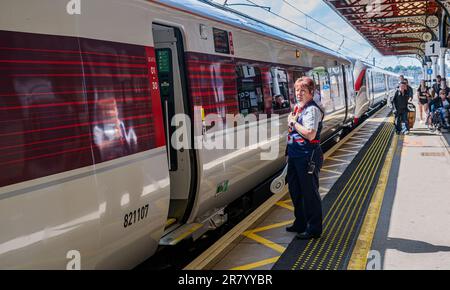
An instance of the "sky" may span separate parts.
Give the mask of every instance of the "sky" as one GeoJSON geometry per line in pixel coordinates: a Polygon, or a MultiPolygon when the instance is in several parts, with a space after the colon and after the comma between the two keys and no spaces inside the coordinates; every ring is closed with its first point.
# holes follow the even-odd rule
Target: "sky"
{"type": "MultiPolygon", "coordinates": [[[[343,54],[366,60],[372,63],[374,57],[377,66],[384,68],[391,66],[393,67],[399,65],[408,66],[412,65],[417,66],[421,66],[420,62],[414,57],[384,57],[373,48],[369,43],[322,0],[228,0],[227,4],[245,4],[252,5],[250,1],[258,5],[263,6],[270,7],[272,12],[282,16],[288,20],[283,19],[261,8],[241,5],[234,5],[229,7],[245,13],[279,27],[336,50],[340,49],[343,54]],[[314,21],[311,17],[321,22],[321,23],[314,21]],[[346,36],[345,41],[342,35],[346,36]],[[308,15],[306,17],[302,12],[308,15]]],[[[217,3],[223,4],[226,0],[212,0],[217,3]]]]}

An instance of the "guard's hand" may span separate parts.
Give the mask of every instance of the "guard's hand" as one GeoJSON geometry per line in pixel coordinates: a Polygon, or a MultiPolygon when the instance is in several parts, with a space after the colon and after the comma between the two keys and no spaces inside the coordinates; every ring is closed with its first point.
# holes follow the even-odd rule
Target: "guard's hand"
{"type": "Polygon", "coordinates": [[[288,126],[290,126],[290,124],[297,121],[298,115],[294,115],[292,112],[290,115],[289,113],[288,120],[288,126]]]}

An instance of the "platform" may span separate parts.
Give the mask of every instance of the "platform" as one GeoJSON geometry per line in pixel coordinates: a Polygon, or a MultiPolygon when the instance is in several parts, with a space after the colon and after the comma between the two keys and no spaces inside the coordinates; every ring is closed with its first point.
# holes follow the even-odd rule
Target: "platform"
{"type": "Polygon", "coordinates": [[[450,269],[450,212],[450,166],[449,147],[450,133],[438,134],[429,132],[418,120],[408,136],[398,136],[393,133],[393,118],[389,117],[390,109],[385,107],[325,154],[325,162],[320,178],[324,212],[324,233],[320,240],[302,241],[294,239],[294,234],[285,232],[285,227],[293,223],[293,208],[288,192],[275,196],[184,269],[247,270],[260,270],[349,269],[353,270],[374,269],[450,269]]]}
{"type": "MultiPolygon", "coordinates": [[[[449,149],[450,133],[445,133],[441,135],[429,132],[422,123],[416,122],[415,126],[410,135],[399,138],[392,164],[382,205],[371,249],[372,251],[367,264],[368,268],[377,267],[378,261],[372,262],[379,256],[379,268],[388,270],[401,269],[450,269],[450,164],[449,149]]],[[[357,267],[364,268],[365,264],[363,260],[357,267]]]]}
{"type": "MultiPolygon", "coordinates": [[[[184,269],[249,270],[267,270],[272,268],[291,243],[295,234],[285,232],[285,227],[293,223],[293,207],[288,192],[275,196],[265,203],[255,212],[184,269]]],[[[383,126],[387,124],[390,109],[384,108],[353,131],[334,147],[326,152],[324,165],[320,175],[320,192],[325,203],[329,192],[341,178],[357,156],[377,131],[381,131],[383,126]]],[[[385,127],[385,134],[389,131],[385,127]]]]}

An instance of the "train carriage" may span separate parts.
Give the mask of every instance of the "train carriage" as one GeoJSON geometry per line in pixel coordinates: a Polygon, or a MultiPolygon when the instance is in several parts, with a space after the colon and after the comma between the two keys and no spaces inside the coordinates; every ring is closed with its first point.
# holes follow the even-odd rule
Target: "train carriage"
{"type": "Polygon", "coordinates": [[[80,254],[81,269],[131,268],[151,256],[160,244],[171,245],[187,237],[194,238],[226,222],[226,206],[283,167],[286,129],[284,120],[294,105],[293,85],[296,78],[307,74],[315,80],[325,111],[324,140],[330,138],[353,121],[358,105],[351,60],[329,49],[228,9],[222,9],[205,1],[90,0],[82,2],[80,14],[68,14],[66,0],[14,1],[2,1],[0,12],[0,148],[0,268],[67,268],[74,253],[80,254]],[[261,160],[260,155],[264,150],[262,144],[247,144],[243,148],[221,149],[176,148],[173,137],[179,125],[189,125],[188,143],[193,144],[196,137],[225,141],[229,134],[250,136],[252,128],[264,122],[277,122],[276,115],[281,115],[277,130],[269,132],[271,145],[279,145],[276,160],[261,160]],[[221,127],[205,125],[205,115],[219,115],[217,122],[224,122],[227,114],[257,115],[257,119],[242,126],[221,127]],[[268,119],[258,118],[268,114],[268,119]]]}

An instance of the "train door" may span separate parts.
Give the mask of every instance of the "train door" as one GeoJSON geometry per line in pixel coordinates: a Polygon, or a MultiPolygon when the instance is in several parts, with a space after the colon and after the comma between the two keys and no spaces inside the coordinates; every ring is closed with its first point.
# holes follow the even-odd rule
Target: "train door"
{"type": "MultiPolygon", "coordinates": [[[[192,151],[188,148],[184,148],[177,150],[172,141],[172,135],[178,128],[172,125],[172,121],[175,115],[182,116],[189,115],[189,104],[186,89],[186,79],[184,67],[184,49],[181,31],[177,28],[157,24],[153,24],[152,30],[154,40],[160,90],[163,111],[169,167],[170,181],[170,204],[168,216],[167,228],[183,223],[189,213],[192,204],[193,180],[194,169],[195,164],[192,151]]],[[[191,136],[184,136],[185,139],[191,136]]]]}

